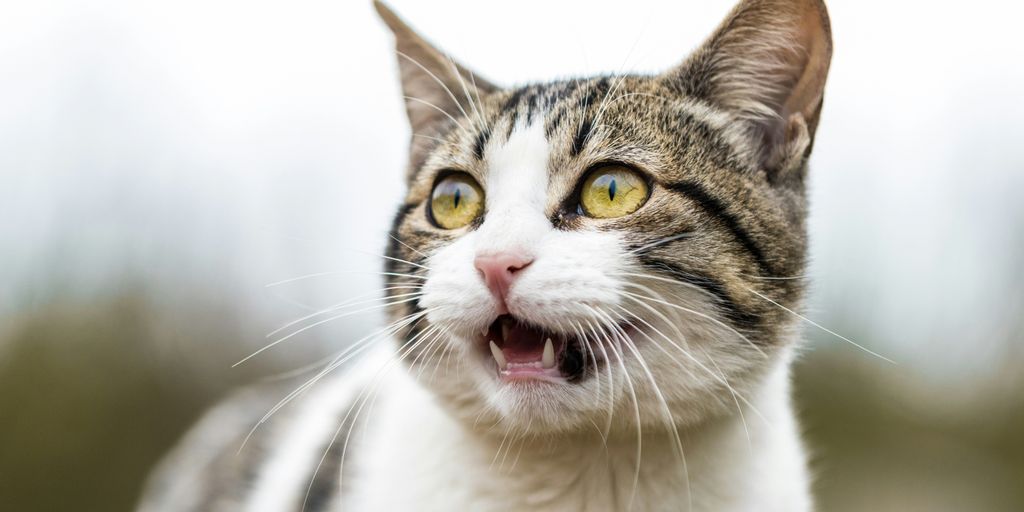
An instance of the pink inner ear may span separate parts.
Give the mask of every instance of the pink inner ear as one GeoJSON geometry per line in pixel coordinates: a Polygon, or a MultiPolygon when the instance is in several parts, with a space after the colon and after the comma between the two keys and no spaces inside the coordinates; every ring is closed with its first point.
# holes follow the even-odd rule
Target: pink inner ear
{"type": "MultiPolygon", "coordinates": [[[[699,97],[732,111],[749,120],[780,130],[792,114],[801,113],[813,137],[831,57],[832,46],[829,16],[821,0],[746,0],[737,6],[714,34],[679,67],[663,75],[664,80],[680,85],[684,93],[699,97]]],[[[783,137],[780,133],[768,138],[777,141],[783,137]]]]}
{"type": "Polygon", "coordinates": [[[438,126],[445,123],[448,116],[470,109],[468,96],[479,96],[496,91],[498,87],[453,61],[442,51],[434,47],[418,34],[389,8],[378,0],[373,3],[378,13],[394,34],[402,87],[409,121],[414,133],[429,135],[435,133],[438,126]]]}
{"type": "Polygon", "coordinates": [[[830,24],[828,16],[823,4],[818,7],[818,2],[810,2],[817,5],[806,7],[802,12],[795,31],[796,41],[802,49],[794,63],[794,69],[802,70],[781,110],[782,117],[788,119],[792,113],[800,113],[812,128],[815,125],[831,60],[832,46],[830,24]]]}

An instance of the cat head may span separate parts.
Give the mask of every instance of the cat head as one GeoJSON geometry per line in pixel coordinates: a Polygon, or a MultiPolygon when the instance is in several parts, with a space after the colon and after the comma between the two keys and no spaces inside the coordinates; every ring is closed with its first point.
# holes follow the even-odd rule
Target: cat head
{"type": "Polygon", "coordinates": [[[821,108],[831,51],[829,20],[821,0],[744,0],[705,43],[677,67],[654,76],[603,76],[505,88],[483,79],[426,42],[381,3],[375,5],[395,36],[405,104],[412,130],[407,196],[393,221],[387,270],[393,328],[410,371],[460,419],[489,429],[498,424],[527,433],[630,427],[696,423],[746,400],[768,371],[784,359],[795,339],[793,310],[799,306],[806,255],[804,174],[821,108]]]}

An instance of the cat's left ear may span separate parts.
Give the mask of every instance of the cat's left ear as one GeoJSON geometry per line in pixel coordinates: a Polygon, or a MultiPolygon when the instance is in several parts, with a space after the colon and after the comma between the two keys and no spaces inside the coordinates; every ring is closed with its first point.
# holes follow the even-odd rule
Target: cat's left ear
{"type": "Polygon", "coordinates": [[[374,6],[382,19],[394,33],[405,105],[413,133],[428,136],[435,135],[439,127],[453,118],[458,119],[463,112],[471,112],[473,101],[481,95],[498,90],[495,86],[456,63],[417,34],[380,0],[374,0],[374,6]]]}
{"type": "Polygon", "coordinates": [[[759,156],[761,167],[769,171],[787,172],[801,165],[810,151],[821,110],[825,83],[832,53],[832,42],[829,18],[823,0],[743,0],[728,16],[713,35],[681,65],[661,76],[669,86],[688,96],[700,98],[731,112],[748,125],[760,147],[759,156]]]}

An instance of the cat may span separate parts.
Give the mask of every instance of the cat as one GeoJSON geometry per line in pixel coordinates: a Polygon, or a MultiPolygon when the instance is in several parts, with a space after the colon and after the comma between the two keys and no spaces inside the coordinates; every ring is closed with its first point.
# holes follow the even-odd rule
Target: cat
{"type": "Polygon", "coordinates": [[[813,508],[806,457],[790,401],[789,368],[798,344],[797,319],[806,262],[807,161],[819,119],[832,48],[829,19],[821,0],[742,0],[707,41],[677,66],[654,76],[614,75],[503,88],[457,64],[422,38],[379,1],[374,6],[395,36],[401,83],[412,134],[405,200],[394,217],[387,253],[385,290],[391,324],[357,343],[278,407],[279,394],[256,388],[242,392],[207,415],[153,474],[139,510],[585,511],[807,511],[813,508]],[[358,363],[344,373],[333,370],[358,355],[358,363]]]}

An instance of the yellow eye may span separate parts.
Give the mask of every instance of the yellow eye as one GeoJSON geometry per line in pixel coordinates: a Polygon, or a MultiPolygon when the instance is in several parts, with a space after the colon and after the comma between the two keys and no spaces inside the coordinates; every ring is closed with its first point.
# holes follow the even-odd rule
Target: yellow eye
{"type": "Polygon", "coordinates": [[[457,173],[448,176],[437,183],[433,189],[430,206],[432,218],[439,227],[446,229],[454,229],[462,227],[473,221],[483,211],[483,193],[476,181],[466,173],[457,173]]]}
{"type": "Polygon", "coordinates": [[[588,216],[598,218],[614,218],[624,216],[636,211],[645,203],[648,197],[648,187],[644,178],[636,172],[626,167],[619,165],[608,165],[597,169],[590,173],[584,181],[580,195],[580,203],[584,211],[588,216]]]}

